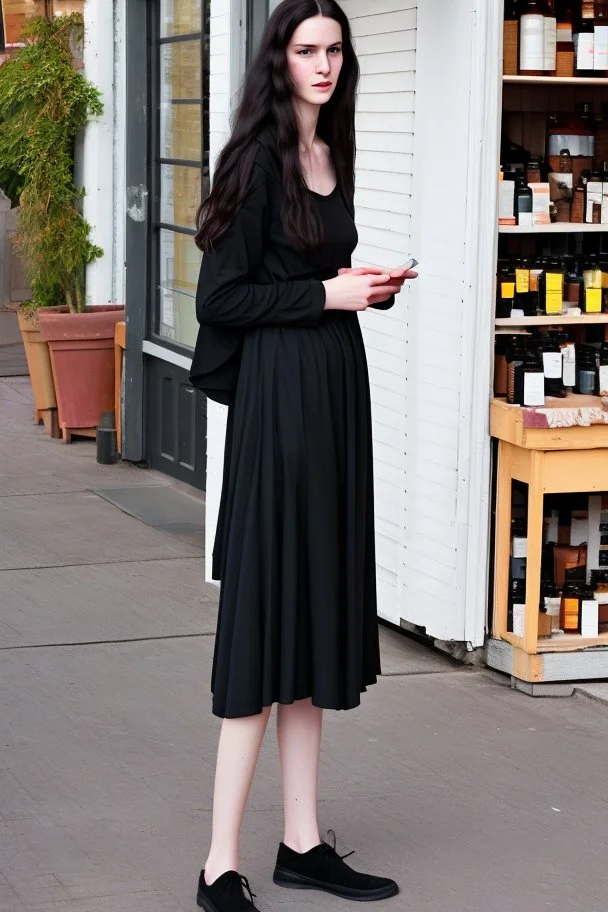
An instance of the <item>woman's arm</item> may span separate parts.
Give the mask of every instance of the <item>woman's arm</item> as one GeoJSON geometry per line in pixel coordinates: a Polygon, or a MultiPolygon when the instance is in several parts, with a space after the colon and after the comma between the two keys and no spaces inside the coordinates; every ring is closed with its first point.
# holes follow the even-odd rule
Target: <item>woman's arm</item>
{"type": "Polygon", "coordinates": [[[227,327],[242,327],[292,325],[313,326],[318,323],[324,311],[326,300],[325,289],[321,281],[315,279],[286,281],[274,284],[257,284],[251,282],[251,275],[261,262],[268,233],[269,206],[268,191],[268,177],[258,158],[264,154],[262,149],[254,164],[250,189],[229,233],[219,240],[214,251],[203,256],[196,299],[196,312],[199,323],[227,327]]]}

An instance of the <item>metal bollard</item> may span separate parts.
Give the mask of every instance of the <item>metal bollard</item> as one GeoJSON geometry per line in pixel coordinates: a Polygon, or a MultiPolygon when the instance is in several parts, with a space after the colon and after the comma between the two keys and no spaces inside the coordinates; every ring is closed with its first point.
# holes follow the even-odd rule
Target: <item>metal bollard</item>
{"type": "Polygon", "coordinates": [[[96,431],[97,457],[97,463],[109,465],[117,463],[118,459],[117,452],[117,443],[114,411],[103,413],[100,417],[100,423],[96,431]]]}

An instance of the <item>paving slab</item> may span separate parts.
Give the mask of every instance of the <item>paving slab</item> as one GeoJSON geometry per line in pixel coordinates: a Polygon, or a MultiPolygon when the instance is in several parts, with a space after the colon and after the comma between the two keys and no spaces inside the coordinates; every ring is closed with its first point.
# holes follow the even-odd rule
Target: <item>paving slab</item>
{"type": "Polygon", "coordinates": [[[0,377],[8,377],[28,375],[28,368],[18,323],[17,314],[11,311],[0,311],[0,377]]]}
{"type": "Polygon", "coordinates": [[[10,532],[0,540],[0,570],[54,566],[161,559],[173,557],[202,556],[202,550],[149,527],[122,512],[92,493],[75,492],[66,494],[8,497],[0,497],[0,527],[10,532]]]}
{"type": "Polygon", "coordinates": [[[217,587],[204,582],[204,559],[195,558],[162,560],[10,571],[3,572],[1,577],[2,597],[5,607],[0,613],[0,648],[22,646],[208,634],[215,634],[217,587]]]}
{"type": "MultiPolygon", "coordinates": [[[[535,908],[600,912],[608,886],[604,846],[608,836],[604,774],[608,737],[605,707],[584,699],[533,701],[479,671],[453,671],[447,665],[444,673],[385,677],[363,697],[361,708],[349,713],[326,713],[320,780],[320,816],[323,827],[336,829],[340,850],[355,850],[353,865],[398,877],[405,892],[382,906],[388,910],[487,912],[488,908],[518,912],[535,908]]],[[[92,912],[104,909],[193,908],[193,890],[209,837],[214,760],[219,721],[209,716],[209,680],[213,638],[190,639],[0,652],[0,815],[6,836],[0,846],[0,874],[27,909],[61,908],[92,912]],[[111,898],[91,894],[104,890],[104,877],[113,884],[111,898]]],[[[272,723],[266,739],[244,828],[242,867],[251,881],[261,910],[346,910],[350,904],[319,894],[294,894],[271,885],[271,872],[282,825],[279,771],[272,723]]]]}

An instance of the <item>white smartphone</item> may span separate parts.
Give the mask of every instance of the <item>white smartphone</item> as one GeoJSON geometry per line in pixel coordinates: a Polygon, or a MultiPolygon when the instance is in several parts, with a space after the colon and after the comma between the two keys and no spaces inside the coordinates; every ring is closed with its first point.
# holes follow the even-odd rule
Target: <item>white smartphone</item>
{"type": "Polygon", "coordinates": [[[418,264],[418,261],[412,257],[407,260],[396,268],[402,269],[401,268],[410,270],[415,268],[418,264]]]}

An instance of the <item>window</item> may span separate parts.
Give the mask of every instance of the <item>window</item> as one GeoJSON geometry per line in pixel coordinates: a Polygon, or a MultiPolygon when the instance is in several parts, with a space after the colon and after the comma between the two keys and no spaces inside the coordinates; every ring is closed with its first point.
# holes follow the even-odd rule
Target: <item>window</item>
{"type": "Polygon", "coordinates": [[[160,0],[160,26],[155,48],[158,79],[155,96],[157,103],[154,173],[155,177],[153,240],[153,261],[156,270],[153,300],[155,304],[153,333],[182,347],[193,348],[196,337],[195,293],[201,258],[193,240],[196,211],[209,186],[209,0],[160,0]]]}

